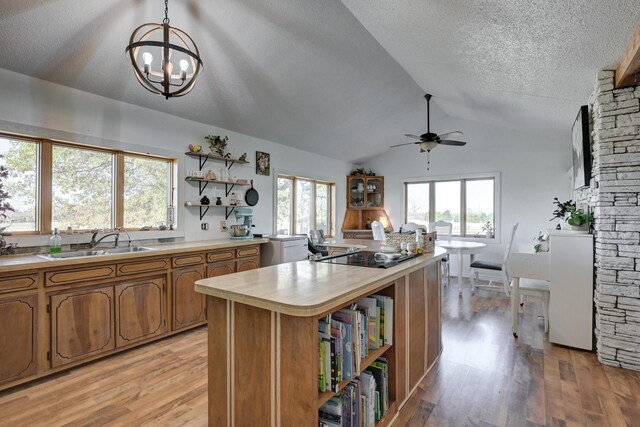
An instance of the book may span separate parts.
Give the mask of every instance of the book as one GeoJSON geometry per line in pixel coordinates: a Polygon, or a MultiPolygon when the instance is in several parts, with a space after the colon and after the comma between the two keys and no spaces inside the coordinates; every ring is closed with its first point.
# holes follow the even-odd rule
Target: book
{"type": "Polygon", "coordinates": [[[382,315],[381,326],[383,329],[382,334],[383,338],[383,344],[392,345],[393,343],[393,322],[394,316],[393,303],[393,299],[390,297],[382,295],[372,295],[372,297],[376,299],[378,304],[382,309],[382,315]]]}
{"type": "Polygon", "coordinates": [[[377,332],[378,324],[378,320],[377,315],[378,311],[377,306],[377,299],[370,297],[365,297],[357,302],[358,306],[365,309],[367,317],[368,345],[368,349],[373,350],[379,348],[379,332],[377,332]]]}

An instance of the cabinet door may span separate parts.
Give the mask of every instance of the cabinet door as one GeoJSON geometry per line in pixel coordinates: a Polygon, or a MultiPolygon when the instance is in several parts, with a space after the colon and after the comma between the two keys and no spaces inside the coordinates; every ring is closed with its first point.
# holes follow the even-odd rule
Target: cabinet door
{"type": "Polygon", "coordinates": [[[365,205],[365,177],[360,177],[348,176],[348,189],[347,198],[348,208],[363,208],[365,205]]]}
{"type": "Polygon", "coordinates": [[[164,316],[164,300],[165,278],[155,278],[121,283],[115,287],[116,321],[116,347],[120,347],[163,334],[166,330],[164,316]]]}
{"type": "Polygon", "coordinates": [[[371,177],[366,179],[366,206],[370,208],[380,208],[384,206],[384,186],[382,177],[371,177]]]}
{"type": "Polygon", "coordinates": [[[243,259],[237,261],[236,271],[239,272],[256,269],[259,268],[259,257],[253,257],[249,258],[243,259]]]}
{"type": "Polygon", "coordinates": [[[35,374],[37,369],[36,362],[36,349],[37,301],[37,295],[0,299],[0,346],[0,384],[2,384],[35,374]]]}
{"type": "Polygon", "coordinates": [[[426,301],[425,274],[423,268],[409,274],[409,320],[408,324],[409,334],[408,348],[409,356],[409,368],[408,372],[409,390],[412,390],[422,377],[426,369],[427,344],[426,341],[426,301]]]}
{"type": "Polygon", "coordinates": [[[205,309],[206,300],[204,295],[195,291],[194,286],[196,281],[205,278],[205,266],[193,266],[173,270],[172,277],[172,315],[173,313],[172,329],[175,330],[204,322],[206,320],[205,309]]]}
{"type": "Polygon", "coordinates": [[[73,292],[51,296],[51,319],[52,323],[51,336],[51,357],[52,367],[56,367],[82,359],[94,356],[115,348],[114,329],[114,295],[113,286],[73,292]]]}
{"type": "Polygon", "coordinates": [[[235,261],[231,261],[221,262],[207,265],[207,277],[215,277],[234,273],[236,265],[235,261]]]}
{"type": "Polygon", "coordinates": [[[440,262],[425,267],[427,284],[427,335],[428,339],[427,346],[427,369],[431,366],[440,354],[442,346],[441,343],[441,287],[440,262]]]}

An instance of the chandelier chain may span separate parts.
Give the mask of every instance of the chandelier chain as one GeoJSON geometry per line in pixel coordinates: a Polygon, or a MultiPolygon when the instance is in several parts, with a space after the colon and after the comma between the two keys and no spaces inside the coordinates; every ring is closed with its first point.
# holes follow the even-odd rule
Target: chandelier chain
{"type": "Polygon", "coordinates": [[[163,21],[164,24],[169,24],[170,21],[168,17],[168,0],[165,0],[165,17],[163,21]]]}

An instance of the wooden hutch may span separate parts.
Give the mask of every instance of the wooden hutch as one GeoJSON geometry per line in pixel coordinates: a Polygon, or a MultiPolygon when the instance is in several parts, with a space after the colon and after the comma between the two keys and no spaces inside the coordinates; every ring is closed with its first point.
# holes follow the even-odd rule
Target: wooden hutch
{"type": "Polygon", "coordinates": [[[392,226],[390,220],[384,208],[384,177],[380,176],[371,176],[351,175],[347,177],[347,207],[341,231],[344,239],[372,239],[372,233],[370,227],[370,223],[375,220],[380,221],[384,226],[386,231],[392,231],[392,226]]]}

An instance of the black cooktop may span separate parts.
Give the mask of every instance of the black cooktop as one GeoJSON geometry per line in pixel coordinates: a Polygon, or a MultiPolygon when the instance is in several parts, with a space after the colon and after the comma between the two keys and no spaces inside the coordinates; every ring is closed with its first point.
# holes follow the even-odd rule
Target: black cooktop
{"type": "Polygon", "coordinates": [[[403,254],[398,258],[394,260],[391,260],[383,256],[375,256],[376,252],[370,251],[358,251],[360,252],[348,253],[339,255],[318,260],[318,262],[322,262],[355,266],[377,268],[387,268],[395,266],[402,262],[416,257],[422,255],[417,253],[407,254],[403,254]]]}

